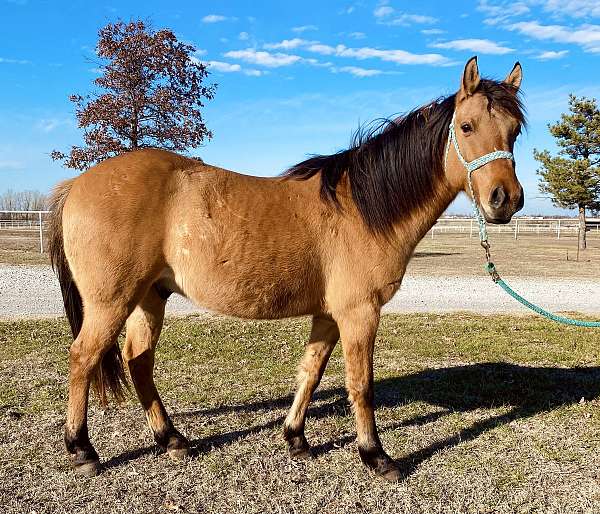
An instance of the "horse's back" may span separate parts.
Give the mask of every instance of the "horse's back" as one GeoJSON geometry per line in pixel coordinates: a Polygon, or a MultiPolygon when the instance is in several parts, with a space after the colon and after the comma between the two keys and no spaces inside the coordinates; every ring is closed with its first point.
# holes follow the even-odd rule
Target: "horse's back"
{"type": "Polygon", "coordinates": [[[322,203],[310,201],[317,196],[310,183],[246,176],[165,151],[148,149],[124,154],[98,164],[74,180],[63,215],[65,251],[78,286],[84,289],[83,293],[111,301],[125,289],[142,289],[159,280],[175,291],[186,295],[203,307],[228,314],[246,317],[278,317],[315,311],[324,293],[320,248],[317,240],[323,218],[322,203]]]}

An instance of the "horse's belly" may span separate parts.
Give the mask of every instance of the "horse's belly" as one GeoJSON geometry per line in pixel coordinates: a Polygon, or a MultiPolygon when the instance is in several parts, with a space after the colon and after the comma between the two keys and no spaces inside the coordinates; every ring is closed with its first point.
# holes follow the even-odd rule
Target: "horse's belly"
{"type": "Polygon", "coordinates": [[[297,316],[318,312],[322,309],[322,288],[318,280],[314,278],[316,273],[301,274],[280,272],[276,273],[265,269],[258,264],[251,270],[244,266],[241,270],[228,262],[219,266],[197,269],[190,273],[175,273],[174,277],[179,291],[201,307],[217,313],[248,319],[270,319],[297,316]]]}

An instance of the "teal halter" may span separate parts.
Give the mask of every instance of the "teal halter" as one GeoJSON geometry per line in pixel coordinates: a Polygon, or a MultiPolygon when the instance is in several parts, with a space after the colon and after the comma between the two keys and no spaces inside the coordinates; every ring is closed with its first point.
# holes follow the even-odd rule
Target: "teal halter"
{"type": "Polygon", "coordinates": [[[460,150],[457,139],[455,129],[455,113],[453,116],[449,128],[448,140],[445,147],[444,166],[445,170],[447,167],[447,160],[451,142],[453,145],[456,153],[459,160],[467,170],[467,179],[470,196],[471,194],[474,215],[478,222],[479,228],[479,233],[482,246],[486,249],[486,256],[489,256],[489,247],[485,220],[475,198],[472,182],[472,176],[473,172],[491,162],[500,159],[506,159],[514,161],[514,156],[512,152],[502,150],[498,150],[488,153],[469,162],[463,156],[460,150]]]}
{"type": "Polygon", "coordinates": [[[487,262],[485,268],[490,275],[493,281],[512,297],[523,305],[536,313],[553,321],[564,324],[575,326],[593,328],[600,328],[600,321],[590,321],[574,319],[552,313],[530,302],[513,290],[499,275],[491,258],[485,219],[477,203],[472,186],[472,173],[476,170],[497,159],[506,159],[514,161],[514,155],[508,151],[495,151],[484,155],[467,163],[460,151],[455,131],[455,116],[454,114],[449,127],[448,141],[445,148],[444,169],[446,169],[449,150],[452,142],[459,160],[466,167],[469,191],[471,195],[474,215],[478,222],[480,242],[485,251],[487,262]]]}

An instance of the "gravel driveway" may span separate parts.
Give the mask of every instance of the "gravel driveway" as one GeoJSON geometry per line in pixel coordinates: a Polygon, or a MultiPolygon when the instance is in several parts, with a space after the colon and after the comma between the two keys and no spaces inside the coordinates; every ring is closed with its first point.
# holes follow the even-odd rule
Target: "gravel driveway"
{"type": "MultiPolygon", "coordinates": [[[[496,313],[524,313],[529,312],[495,286],[488,277],[447,276],[441,277],[406,276],[402,288],[384,308],[385,312],[440,312],[467,311],[486,314],[496,313]]],[[[62,315],[62,304],[58,282],[49,266],[30,266],[0,265],[0,318],[31,317],[53,317],[62,315]]],[[[600,281],[532,278],[508,280],[511,285],[530,300],[552,311],[575,311],[587,313],[600,313],[600,281]]],[[[185,298],[175,295],[168,302],[167,310],[169,314],[181,315],[201,311],[185,298]]]]}

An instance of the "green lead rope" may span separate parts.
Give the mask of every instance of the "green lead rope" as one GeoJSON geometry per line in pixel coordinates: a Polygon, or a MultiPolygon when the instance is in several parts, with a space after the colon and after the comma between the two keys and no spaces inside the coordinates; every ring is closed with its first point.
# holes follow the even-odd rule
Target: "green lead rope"
{"type": "Polygon", "coordinates": [[[505,281],[501,279],[496,270],[495,266],[492,262],[488,262],[485,266],[486,271],[490,274],[494,282],[500,286],[506,293],[526,307],[536,313],[553,321],[564,324],[583,327],[594,328],[600,327],[600,321],[587,321],[574,319],[552,313],[530,302],[513,290],[505,281]]]}
{"type": "Polygon", "coordinates": [[[478,223],[480,242],[486,253],[486,262],[485,269],[490,275],[493,281],[497,284],[508,294],[523,305],[536,313],[553,321],[569,325],[592,328],[600,326],[600,321],[589,321],[577,320],[554,314],[530,302],[514,291],[499,275],[491,258],[485,219],[477,203],[472,186],[472,173],[493,161],[500,159],[514,160],[513,153],[506,151],[494,151],[477,158],[469,162],[462,156],[455,131],[455,113],[449,126],[448,140],[445,147],[444,158],[444,169],[446,169],[450,147],[454,147],[457,157],[467,171],[467,181],[473,205],[474,216],[478,223]]]}

